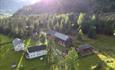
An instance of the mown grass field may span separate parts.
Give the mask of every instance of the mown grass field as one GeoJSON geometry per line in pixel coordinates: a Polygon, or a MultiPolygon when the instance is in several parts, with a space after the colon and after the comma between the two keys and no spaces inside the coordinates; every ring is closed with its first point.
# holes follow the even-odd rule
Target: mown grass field
{"type": "MultiPolygon", "coordinates": [[[[47,63],[46,56],[44,56],[44,60],[41,61],[40,58],[38,58],[30,60],[25,59],[24,54],[23,56],[23,52],[15,52],[13,49],[12,43],[7,44],[1,45],[0,46],[0,70],[18,70],[18,66],[23,65],[23,70],[49,70],[49,65],[47,63]],[[14,62],[17,66],[15,69],[11,68],[12,64],[14,64],[14,62]]],[[[0,44],[13,40],[11,38],[4,36],[0,34],[0,44]]]]}
{"type": "MultiPolygon", "coordinates": [[[[98,52],[97,54],[91,55],[85,57],[81,57],[77,62],[78,66],[75,67],[78,67],[78,70],[93,70],[93,69],[98,63],[102,62],[104,63],[104,67],[100,70],[115,70],[115,38],[113,37],[106,36],[102,35],[98,35],[97,39],[96,40],[90,39],[88,38],[84,40],[81,44],[89,43],[89,44],[93,45],[98,52]]],[[[46,58],[42,61],[41,62],[39,58],[38,58],[30,60],[26,60],[23,56],[22,58],[23,55],[23,52],[17,52],[13,51],[12,47],[13,49],[13,47],[11,43],[8,44],[0,45],[0,70],[14,70],[11,67],[12,64],[15,63],[18,65],[23,65],[24,67],[24,69],[22,70],[49,70],[50,65],[47,64],[46,58]]],[[[0,44],[11,41],[13,39],[11,38],[10,38],[1,34],[0,35],[0,44]]]]}
{"type": "Polygon", "coordinates": [[[78,64],[79,66],[78,67],[79,69],[77,70],[91,70],[98,64],[103,62],[103,68],[100,70],[115,70],[115,37],[106,36],[102,35],[98,35],[97,38],[98,39],[93,40],[95,39],[88,39],[90,38],[85,39],[85,41],[81,43],[83,44],[87,44],[87,43],[92,45],[96,50],[97,51],[99,52],[96,54],[85,57],[79,59],[78,64]]]}

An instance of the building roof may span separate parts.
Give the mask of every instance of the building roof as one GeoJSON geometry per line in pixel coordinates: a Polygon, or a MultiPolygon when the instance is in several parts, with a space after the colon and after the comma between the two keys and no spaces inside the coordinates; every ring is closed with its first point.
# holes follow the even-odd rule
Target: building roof
{"type": "Polygon", "coordinates": [[[69,37],[69,36],[66,35],[58,32],[57,31],[54,35],[59,38],[65,41],[70,38],[69,37]]]}
{"type": "Polygon", "coordinates": [[[49,33],[47,34],[51,34],[49,35],[54,36],[62,40],[67,41],[65,40],[69,39],[69,36],[61,33],[60,32],[56,32],[56,31],[51,30],[47,32],[49,33]]]}
{"type": "Polygon", "coordinates": [[[55,32],[56,31],[50,30],[46,33],[51,35],[54,36],[55,32]]]}
{"type": "Polygon", "coordinates": [[[78,51],[90,48],[94,48],[90,45],[86,44],[84,45],[80,45],[79,48],[77,48],[78,51]]]}
{"type": "Polygon", "coordinates": [[[33,46],[28,48],[28,52],[34,52],[44,50],[46,49],[46,45],[42,45],[38,46],[33,46]]]}
{"type": "Polygon", "coordinates": [[[18,38],[15,38],[12,43],[13,43],[14,47],[15,46],[22,43],[24,42],[20,39],[18,38]]]}

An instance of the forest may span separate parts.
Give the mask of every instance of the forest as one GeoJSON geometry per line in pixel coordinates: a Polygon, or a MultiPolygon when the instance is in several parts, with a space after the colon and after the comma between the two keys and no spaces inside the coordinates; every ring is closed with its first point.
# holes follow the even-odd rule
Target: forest
{"type": "Polygon", "coordinates": [[[72,31],[74,31],[78,32],[79,35],[80,31],[80,30],[89,37],[92,38],[96,38],[96,34],[101,34],[108,35],[112,36],[114,34],[115,30],[115,23],[114,23],[115,21],[113,17],[111,16],[107,17],[109,16],[99,17],[102,15],[95,15],[97,14],[89,15],[88,15],[85,13],[76,14],[76,15],[73,13],[68,13],[64,14],[57,14],[51,15],[45,14],[34,16],[14,16],[9,18],[1,19],[0,22],[1,22],[0,25],[0,32],[6,35],[14,35],[15,38],[16,36],[23,37],[29,37],[35,32],[39,32],[40,29],[49,30],[54,30],[65,33],[66,34],[71,34],[72,31]]]}

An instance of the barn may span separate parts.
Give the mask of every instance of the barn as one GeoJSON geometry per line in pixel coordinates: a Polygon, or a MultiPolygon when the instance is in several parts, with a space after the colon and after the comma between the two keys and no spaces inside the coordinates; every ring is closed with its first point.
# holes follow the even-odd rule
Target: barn
{"type": "Polygon", "coordinates": [[[25,56],[27,59],[31,59],[39,57],[47,54],[46,45],[42,45],[38,46],[33,46],[28,48],[26,52],[25,56]]]}
{"type": "Polygon", "coordinates": [[[49,38],[52,39],[52,38],[60,45],[66,47],[71,47],[72,45],[72,40],[69,36],[62,33],[56,31],[50,30],[51,31],[47,31],[49,32],[47,33],[49,38]]]}
{"type": "Polygon", "coordinates": [[[95,50],[94,49],[91,45],[86,44],[84,45],[80,45],[77,49],[76,47],[76,51],[77,51],[79,56],[86,56],[94,53],[95,50]]]}

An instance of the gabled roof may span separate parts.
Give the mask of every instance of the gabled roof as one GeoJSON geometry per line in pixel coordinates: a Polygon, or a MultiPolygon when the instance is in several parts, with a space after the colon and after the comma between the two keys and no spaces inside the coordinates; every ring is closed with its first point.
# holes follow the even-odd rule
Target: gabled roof
{"type": "Polygon", "coordinates": [[[50,30],[46,33],[51,35],[54,36],[55,32],[56,31],[50,30]]]}
{"type": "Polygon", "coordinates": [[[13,43],[14,47],[15,46],[22,43],[24,42],[20,39],[18,38],[15,38],[12,43],[13,43]]]}
{"type": "Polygon", "coordinates": [[[70,38],[69,37],[69,36],[56,31],[51,30],[47,32],[49,33],[47,34],[51,34],[50,35],[58,38],[65,41],[70,38]]]}
{"type": "Polygon", "coordinates": [[[94,48],[90,45],[86,44],[84,45],[80,45],[79,48],[77,48],[78,51],[90,48],[94,48]]]}
{"type": "Polygon", "coordinates": [[[46,49],[46,45],[42,45],[38,46],[33,46],[28,48],[28,52],[31,52],[29,53],[34,52],[44,50],[46,49]]]}
{"type": "Polygon", "coordinates": [[[69,36],[66,35],[58,32],[57,31],[54,35],[59,38],[65,41],[70,38],[69,37],[69,36]]]}

